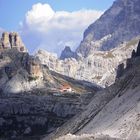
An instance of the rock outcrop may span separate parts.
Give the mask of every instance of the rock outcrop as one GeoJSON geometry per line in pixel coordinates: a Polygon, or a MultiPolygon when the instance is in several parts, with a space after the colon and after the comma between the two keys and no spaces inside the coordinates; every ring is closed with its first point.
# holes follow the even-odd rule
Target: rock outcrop
{"type": "Polygon", "coordinates": [[[121,44],[123,42],[128,41],[135,37],[140,35],[140,26],[139,28],[140,20],[140,1],[138,0],[116,0],[113,4],[111,8],[106,11],[105,12],[99,19],[88,27],[84,33],[84,37],[83,40],[78,48],[76,52],[80,53],[85,57],[86,57],[90,54],[94,53],[94,51],[99,50],[103,51],[108,50],[109,50],[112,48],[114,48],[121,44]]]}
{"type": "MultiPolygon", "coordinates": [[[[74,78],[70,78],[66,76],[52,72],[49,70],[47,65],[42,64],[33,56],[31,56],[27,53],[20,52],[16,49],[12,49],[14,48],[3,51],[0,56],[0,69],[1,73],[0,78],[0,89],[5,93],[20,93],[29,92],[33,90],[43,88],[47,90],[50,89],[51,88],[55,88],[59,93],[59,88],[64,84],[69,84],[75,92],[80,93],[95,91],[99,89],[97,85],[88,82],[76,80],[74,78]]],[[[47,91],[45,92],[48,93],[47,91]]]]}
{"type": "Polygon", "coordinates": [[[85,106],[86,104],[87,106],[89,99],[90,101],[91,96],[87,95],[82,96],[78,95],[71,96],[61,95],[60,96],[54,95],[42,96],[38,96],[31,94],[26,93],[23,95],[19,94],[15,95],[4,96],[0,97],[0,138],[6,137],[8,139],[15,139],[19,137],[21,137],[18,139],[26,139],[27,136],[32,136],[37,137],[43,134],[46,134],[51,132],[61,125],[77,113],[83,110],[85,106]]]}
{"type": "Polygon", "coordinates": [[[17,48],[19,51],[23,52],[27,52],[27,48],[26,50],[25,46],[22,41],[19,35],[17,34],[19,33],[14,32],[8,33],[10,32],[5,32],[3,33],[2,34],[2,38],[0,40],[0,50],[9,49],[13,48],[17,48]]]}
{"type": "Polygon", "coordinates": [[[124,69],[126,65],[126,59],[131,57],[132,55],[132,51],[135,50],[136,50],[139,39],[139,37],[137,37],[127,42],[125,42],[116,48],[112,49],[109,51],[103,51],[105,52],[100,51],[96,51],[93,53],[87,56],[86,58],[82,57],[81,58],[77,60],[73,58],[68,58],[64,60],[60,60],[49,53],[45,51],[39,51],[36,55],[36,56],[40,61],[42,64],[46,64],[49,68],[49,69],[68,76],[72,77],[77,79],[84,80],[95,83],[103,87],[111,85],[113,83],[114,83],[117,73],[117,69],[118,65],[124,62],[124,69]]]}
{"type": "Polygon", "coordinates": [[[43,78],[43,74],[42,70],[41,65],[37,59],[35,57],[31,56],[30,56],[28,60],[27,69],[28,72],[32,78],[43,78]]]}
{"type": "Polygon", "coordinates": [[[66,58],[73,58],[78,59],[79,56],[78,55],[75,51],[74,53],[69,46],[66,46],[64,50],[62,52],[60,58],[60,60],[64,60],[66,58]]]}

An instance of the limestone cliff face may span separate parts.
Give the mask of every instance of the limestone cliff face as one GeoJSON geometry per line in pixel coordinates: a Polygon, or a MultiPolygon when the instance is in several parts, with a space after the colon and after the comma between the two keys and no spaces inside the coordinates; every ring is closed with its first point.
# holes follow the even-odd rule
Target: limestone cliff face
{"type": "Polygon", "coordinates": [[[1,71],[0,80],[0,88],[3,93],[17,93],[21,92],[28,91],[37,86],[40,87],[42,83],[41,79],[43,76],[43,74],[41,66],[37,60],[32,56],[29,55],[26,48],[23,43],[18,33],[14,32],[11,33],[5,32],[2,35],[1,41],[0,56],[0,73],[1,71]]]}
{"type": "Polygon", "coordinates": [[[31,55],[28,59],[27,70],[31,77],[38,78],[42,78],[43,76],[43,75],[40,63],[39,62],[36,58],[32,56],[31,58],[31,55]]]}
{"type": "Polygon", "coordinates": [[[116,0],[113,4],[111,8],[110,8],[96,21],[92,24],[85,30],[83,39],[79,47],[77,48],[76,53],[83,55],[77,60],[71,55],[75,53],[69,53],[72,51],[66,51],[67,49],[62,52],[63,60],[59,60],[57,57],[53,57],[49,54],[42,51],[40,54],[38,52],[37,56],[40,60],[42,64],[47,64],[50,69],[65,75],[79,79],[94,82],[104,87],[110,85],[115,82],[116,72],[117,67],[123,60],[125,67],[126,59],[131,57],[132,50],[134,55],[133,49],[135,50],[140,37],[140,0],[116,0]]]}
{"type": "Polygon", "coordinates": [[[81,57],[81,59],[77,60],[73,58],[69,58],[62,60],[60,60],[56,57],[54,57],[50,54],[44,51],[41,51],[35,55],[40,60],[42,64],[46,64],[50,69],[62,74],[78,79],[83,80],[85,80],[96,83],[97,84],[104,87],[112,84],[113,83],[114,83],[117,73],[117,68],[120,63],[124,62],[124,65],[125,67],[126,59],[131,57],[133,49],[135,50],[137,46],[139,39],[140,38],[135,38],[128,42],[125,42],[116,48],[109,51],[103,51],[105,52],[99,51],[95,51],[95,52],[88,55],[88,57],[84,58],[85,57],[81,57]]]}
{"type": "Polygon", "coordinates": [[[17,34],[19,33],[14,32],[8,33],[10,32],[5,32],[3,33],[2,34],[2,38],[0,40],[0,50],[8,49],[9,47],[9,49],[12,48],[16,48],[20,51],[23,52],[27,52],[27,48],[26,50],[25,46],[22,41],[19,35],[17,34]]]}
{"type": "MultiPolygon", "coordinates": [[[[99,89],[95,84],[92,84],[76,80],[50,71],[47,65],[40,62],[35,56],[30,56],[26,51],[25,53],[26,48],[22,51],[20,47],[23,45],[21,40],[17,33],[3,33],[1,41],[2,41],[2,47],[0,53],[0,89],[1,93],[0,94],[5,93],[3,94],[13,93],[17,93],[32,92],[32,90],[39,89],[46,89],[45,93],[48,93],[53,87],[53,91],[57,91],[58,92],[62,85],[66,84],[70,85],[73,90],[77,93],[81,93],[95,91],[99,89]],[[11,45],[9,47],[5,47],[9,45],[7,44],[11,45]]],[[[47,61],[53,62],[55,56],[51,57],[48,57],[47,61]]],[[[49,68],[50,67],[55,67],[50,63],[49,68]]],[[[39,55],[41,52],[40,50],[39,55]]]]}
{"type": "Polygon", "coordinates": [[[140,1],[138,0],[116,0],[113,4],[111,8],[106,11],[105,12],[97,21],[92,24],[86,29],[84,33],[84,37],[80,45],[77,49],[77,52],[82,54],[85,58],[86,57],[91,53],[94,53],[94,51],[99,50],[103,51],[108,50],[109,50],[116,47],[120,44],[125,41],[128,41],[135,37],[140,35],[140,25],[139,27],[140,21],[140,1]]]}

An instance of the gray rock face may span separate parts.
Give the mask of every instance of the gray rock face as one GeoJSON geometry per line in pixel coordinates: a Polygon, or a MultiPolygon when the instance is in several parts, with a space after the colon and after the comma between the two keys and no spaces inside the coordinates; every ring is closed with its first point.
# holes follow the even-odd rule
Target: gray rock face
{"type": "Polygon", "coordinates": [[[140,135],[139,131],[140,125],[140,74],[140,57],[136,57],[136,58],[131,59],[131,67],[127,67],[122,77],[118,79],[117,79],[115,83],[109,87],[97,93],[92,100],[86,107],[85,111],[84,111],[79,114],[75,116],[61,127],[45,138],[42,140],[59,140],[68,139],[72,140],[89,139],[95,139],[98,134],[99,138],[98,139],[104,140],[106,135],[108,136],[107,140],[111,140],[113,138],[123,140],[121,139],[131,140],[133,139],[138,140],[140,139],[140,135]],[[74,135],[69,135],[69,134],[73,134],[74,135]],[[103,136],[103,138],[100,137],[103,136]]]}
{"type": "Polygon", "coordinates": [[[62,137],[57,138],[56,140],[121,140],[123,139],[115,138],[111,138],[110,136],[101,134],[99,135],[88,134],[78,135],[66,134],[68,135],[66,135],[62,137]]]}
{"type": "MultiPolygon", "coordinates": [[[[61,125],[73,116],[84,109],[85,105],[87,105],[91,97],[86,96],[75,95],[73,96],[62,95],[58,96],[57,95],[43,96],[41,96],[31,95],[27,93],[23,95],[17,94],[18,95],[2,96],[0,99],[0,136],[1,138],[5,137],[10,139],[14,137],[17,138],[19,135],[21,140],[22,137],[29,136],[40,136],[40,135],[49,133],[61,125]],[[86,101],[86,97],[88,97],[88,100],[86,101]]],[[[22,138],[25,139],[27,138],[22,138]]]]}
{"type": "Polygon", "coordinates": [[[64,50],[63,50],[61,54],[60,59],[63,60],[66,58],[73,58],[78,59],[78,56],[76,52],[73,52],[69,46],[66,46],[64,50]]]}
{"type": "Polygon", "coordinates": [[[48,93],[48,90],[59,92],[61,87],[66,84],[71,86],[72,90],[77,93],[94,92],[98,90],[100,88],[94,84],[93,84],[86,82],[77,80],[52,72],[49,70],[47,65],[43,64],[41,64],[39,60],[35,57],[31,56],[27,53],[18,51],[17,48],[10,48],[12,49],[7,49],[2,51],[0,54],[0,89],[4,94],[11,93],[20,93],[29,92],[36,89],[45,89],[44,93],[48,93]]]}
{"type": "Polygon", "coordinates": [[[95,23],[91,24],[88,28],[84,33],[84,37],[83,40],[78,48],[76,52],[80,53],[85,57],[86,57],[90,54],[88,53],[94,53],[95,50],[99,50],[103,51],[105,50],[109,50],[116,47],[120,44],[125,41],[128,41],[137,36],[140,35],[140,26],[139,28],[140,20],[140,1],[138,0],[116,0],[113,4],[111,8],[106,11],[95,23]]]}
{"type": "Polygon", "coordinates": [[[60,60],[56,57],[54,57],[51,54],[44,51],[38,51],[40,52],[36,54],[36,57],[40,60],[42,64],[46,64],[49,68],[50,69],[59,73],[72,77],[77,79],[84,80],[95,83],[103,87],[108,86],[115,82],[115,77],[116,79],[118,65],[123,62],[124,62],[124,69],[126,65],[126,59],[131,57],[132,55],[132,51],[135,50],[136,50],[139,39],[139,37],[133,39],[128,42],[125,42],[116,48],[112,49],[109,51],[103,51],[105,52],[99,51],[94,51],[94,53],[89,54],[86,58],[82,57],[78,60],[77,60],[73,58],[69,58],[64,60],[60,60]]]}
{"type": "MultiPolygon", "coordinates": [[[[78,48],[77,48],[76,52],[79,56],[79,52],[83,56],[78,60],[70,57],[74,53],[67,54],[64,50],[63,54],[64,54],[62,58],[68,58],[64,60],[60,60],[56,57],[51,56],[51,54],[46,53],[42,52],[37,54],[42,64],[46,64],[50,69],[62,74],[82,80],[86,80],[97,84],[104,87],[112,84],[115,80],[117,74],[116,70],[118,65],[123,61],[125,68],[126,59],[132,57],[130,56],[135,55],[134,52],[136,49],[140,36],[140,26],[139,28],[140,20],[140,0],[116,0],[113,4],[111,8],[106,11],[95,23],[91,24],[85,32],[83,40],[78,48]],[[133,54],[132,53],[133,50],[133,54]]],[[[71,52],[68,48],[69,52],[71,52]]]]}

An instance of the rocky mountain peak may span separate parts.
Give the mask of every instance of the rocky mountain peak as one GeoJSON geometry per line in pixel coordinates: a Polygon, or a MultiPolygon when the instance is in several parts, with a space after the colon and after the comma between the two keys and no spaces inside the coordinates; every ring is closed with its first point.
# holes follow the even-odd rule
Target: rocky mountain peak
{"type": "Polygon", "coordinates": [[[92,53],[97,50],[104,51],[109,50],[116,47],[120,44],[125,41],[128,41],[135,37],[140,35],[140,26],[139,28],[140,20],[140,1],[138,0],[116,0],[113,4],[111,8],[106,11],[105,12],[97,21],[92,24],[85,30],[84,35],[83,41],[81,43],[76,52],[80,53],[84,56],[86,57],[91,53],[92,53]]]}
{"type": "Polygon", "coordinates": [[[63,50],[61,54],[60,59],[63,60],[66,58],[73,58],[78,59],[78,56],[76,52],[73,52],[69,46],[66,46],[64,50],[63,50]]]}
{"type": "Polygon", "coordinates": [[[25,47],[24,43],[23,43],[21,38],[17,32],[4,32],[3,31],[2,36],[0,40],[0,50],[4,50],[9,48],[9,49],[13,48],[17,48],[19,51],[23,52],[27,52],[27,49],[25,47]]]}
{"type": "Polygon", "coordinates": [[[65,49],[63,50],[70,51],[71,51],[71,48],[69,46],[65,46],[65,49]]]}

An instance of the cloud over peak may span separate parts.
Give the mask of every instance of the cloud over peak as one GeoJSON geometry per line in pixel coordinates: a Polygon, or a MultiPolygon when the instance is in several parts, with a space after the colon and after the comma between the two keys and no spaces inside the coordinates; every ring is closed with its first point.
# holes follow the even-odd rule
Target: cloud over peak
{"type": "Polygon", "coordinates": [[[33,5],[31,10],[28,11],[25,16],[25,21],[21,24],[22,26],[21,30],[24,36],[25,43],[28,45],[31,40],[33,40],[33,38],[37,39],[35,42],[38,40],[38,43],[32,43],[31,50],[38,48],[42,48],[55,53],[60,54],[61,50],[65,47],[63,46],[71,43],[74,50],[80,42],[82,38],[83,31],[92,23],[102,14],[102,11],[90,10],[83,9],[78,11],[71,12],[65,11],[54,11],[51,7],[50,5],[46,4],[36,3],[38,4],[33,5]],[[26,37],[28,37],[27,42],[26,41],[26,37]]]}

